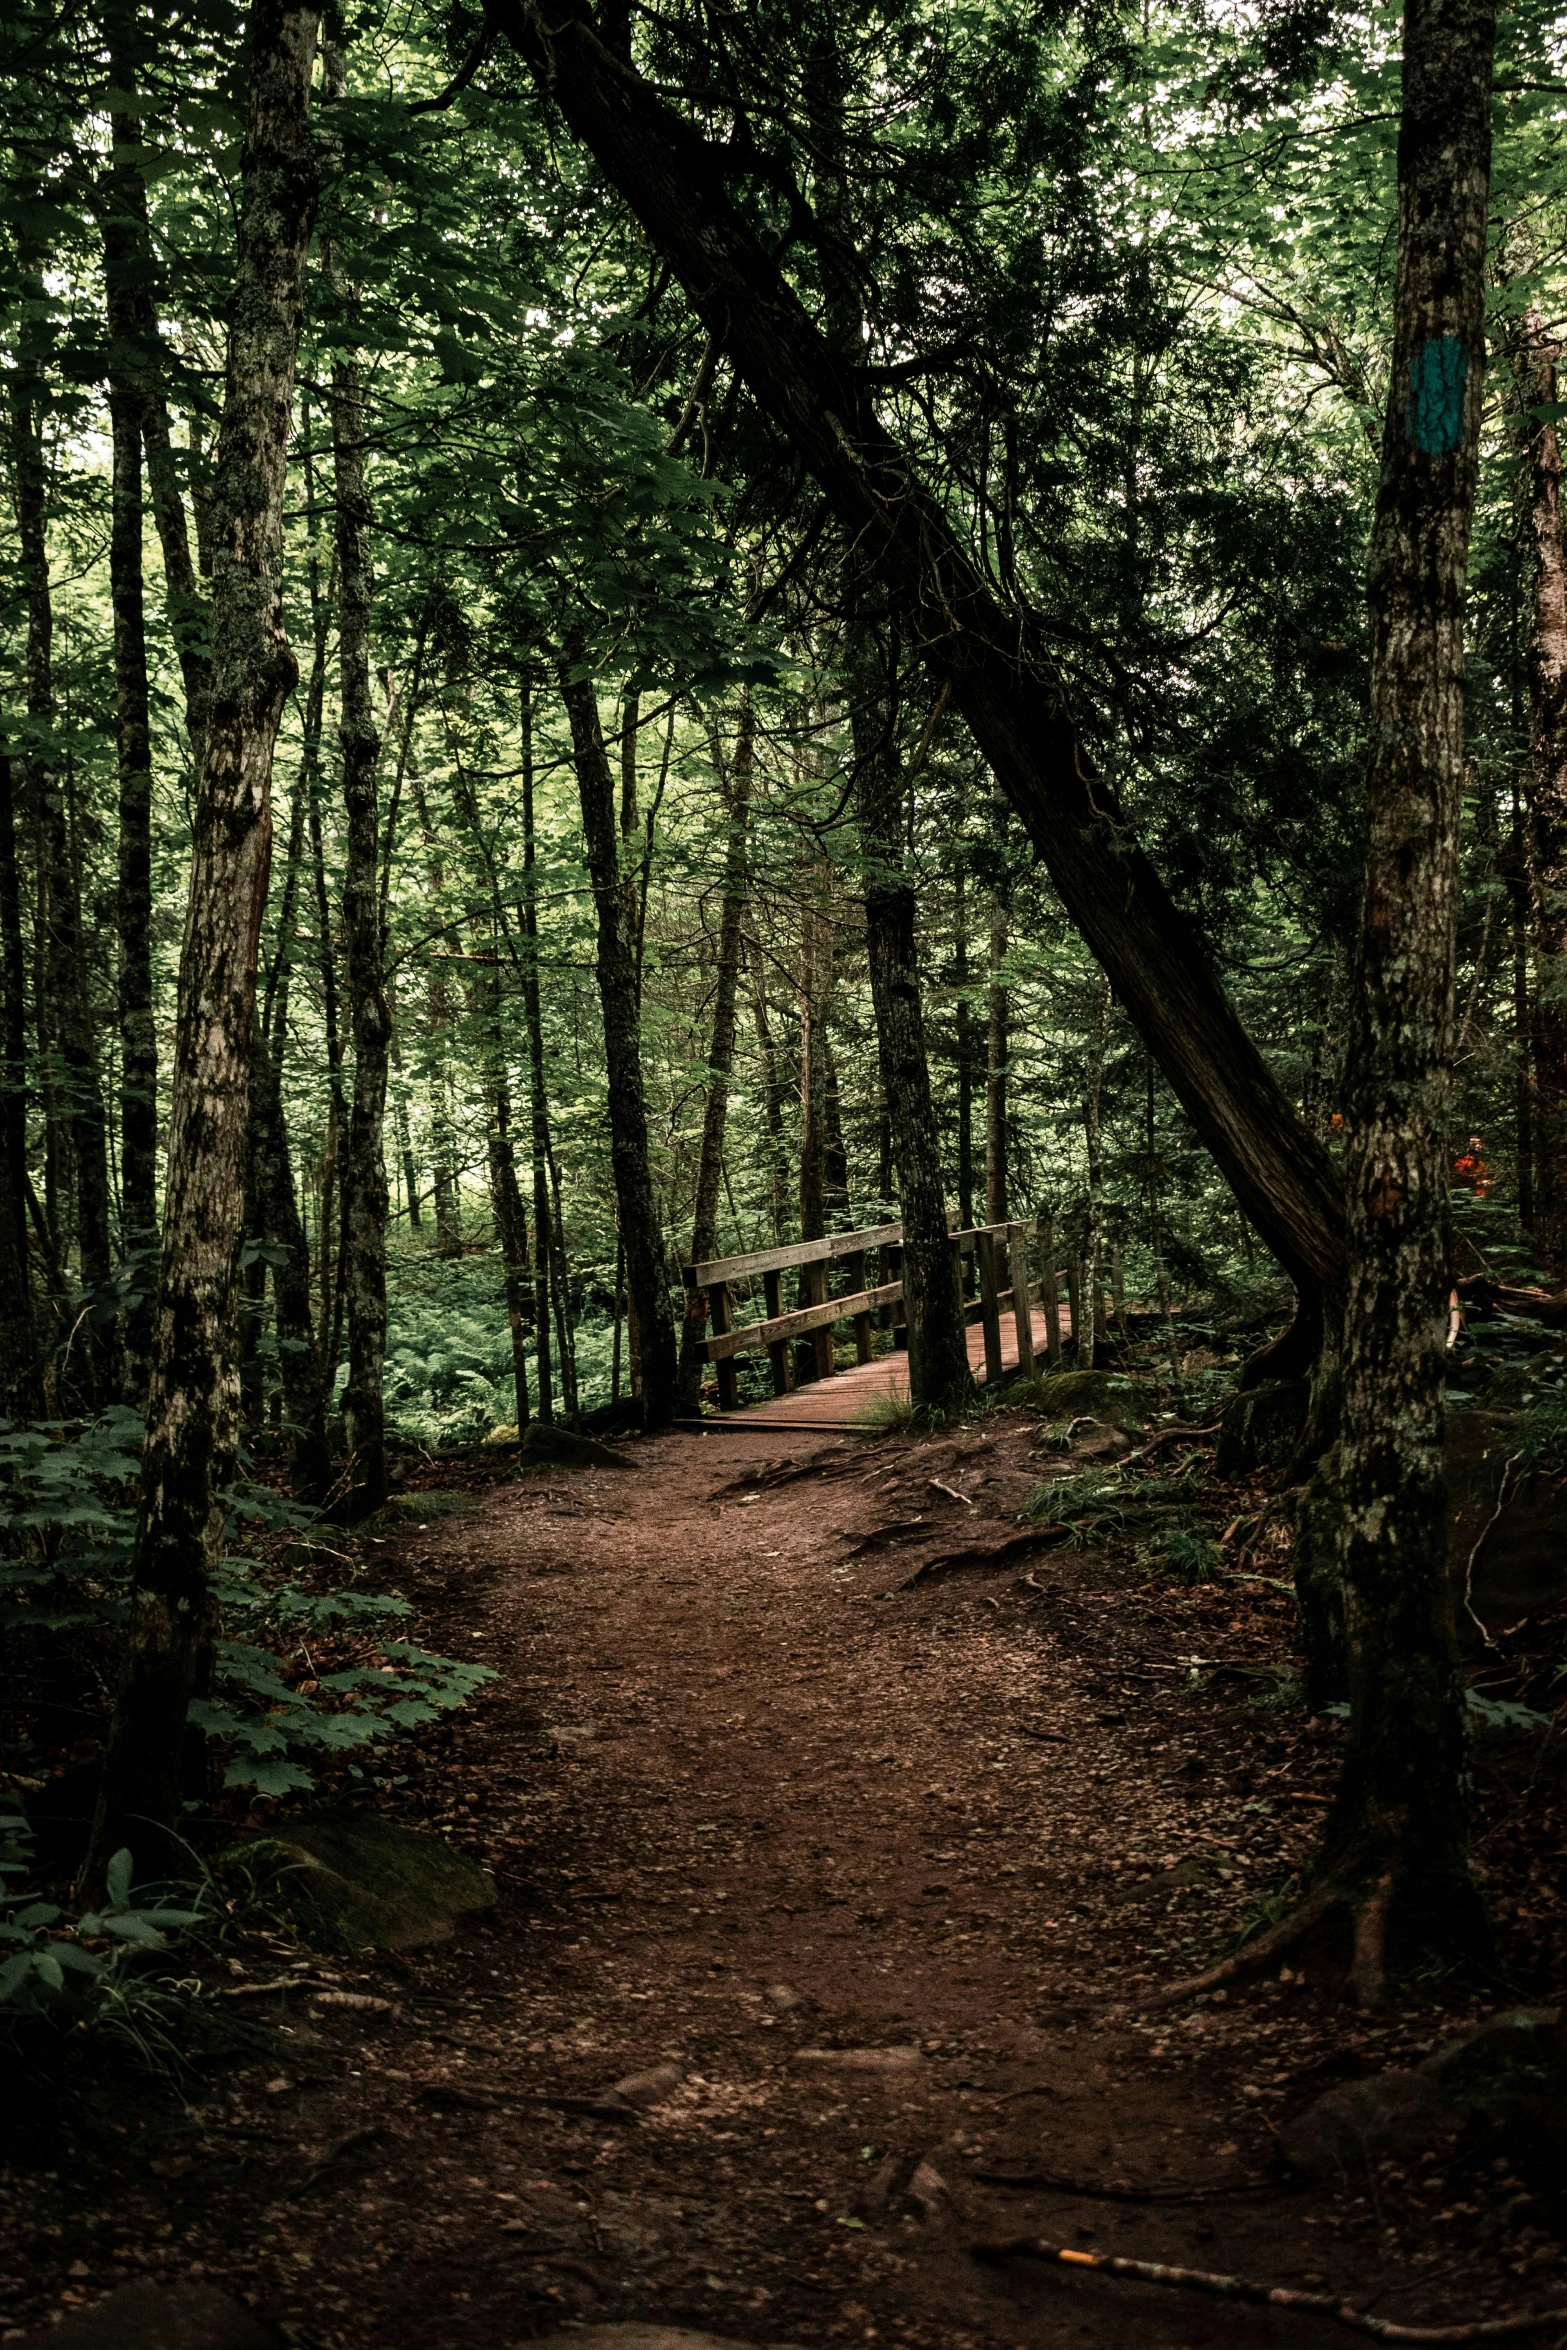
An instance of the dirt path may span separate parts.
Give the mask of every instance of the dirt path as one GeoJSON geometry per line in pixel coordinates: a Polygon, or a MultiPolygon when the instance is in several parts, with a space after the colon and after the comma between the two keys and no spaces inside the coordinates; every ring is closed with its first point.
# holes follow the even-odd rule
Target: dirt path
{"type": "MultiPolygon", "coordinates": [[[[229,2279],[324,2350],[514,2345],[573,2320],[655,2319],[763,2343],[855,2340],[923,2349],[1344,2341],[1330,2326],[1027,2265],[977,2266],[973,2241],[1022,2234],[1374,2296],[1383,2315],[1477,2315],[1546,2281],[1528,2240],[1477,2241],[1438,2173],[1295,2192],[1270,2167],[1275,2124],[1335,2079],[1430,2040],[1431,2013],[1356,2031],[1312,1983],[1274,1983],[1235,2001],[1138,2018],[1138,1991],[1173,1978],[1307,1844],[1331,1762],[1330,1733],[1280,1735],[1270,1715],[1187,1691],[1189,1665],[1277,1656],[1287,1603],[1273,1592],[1138,1581],[1087,1552],[952,1566],[897,1592],[912,1565],[1007,1542],[1033,1485],[1029,1422],[1005,1417],[956,1440],[841,1445],[796,1477],[773,1439],[678,1435],[639,1448],[637,1467],[518,1481],[388,1554],[428,1609],[433,1640],[488,1659],[502,1676],[402,1800],[497,1871],[500,1907],[453,1944],[340,1976],[395,2014],[296,2008],[284,2065],[217,2088],[178,2152],[123,2196],[127,2240],[153,2233],[152,2272],[229,2279]],[[975,2173],[1002,2168],[1198,2199],[1129,2201],[984,2183],[975,2173]],[[609,2085],[645,2073],[640,2120],[618,2118],[609,2085]]],[[[86,2248],[64,2295],[90,2301],[114,2279],[103,2236],[67,2229],[52,2256],[86,2248]]]]}

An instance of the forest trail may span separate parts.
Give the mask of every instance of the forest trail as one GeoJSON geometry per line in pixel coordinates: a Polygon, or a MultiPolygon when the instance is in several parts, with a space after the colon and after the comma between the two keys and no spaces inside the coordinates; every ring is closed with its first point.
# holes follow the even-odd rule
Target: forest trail
{"type": "MultiPolygon", "coordinates": [[[[733,1427],[738,1416],[753,1424],[825,1429],[851,1426],[887,1400],[906,1397],[909,1391],[908,1354],[899,1348],[867,1363],[853,1366],[757,1405],[742,1407],[741,1415],[725,1415],[725,1424],[733,1427]]],[[[999,1316],[1002,1373],[1017,1370],[1019,1360],[1015,1317],[1009,1312],[999,1316]]],[[[977,1380],[985,1380],[984,1332],[977,1323],[967,1331],[968,1360],[977,1380]]],[[[1062,1336],[1070,1336],[1071,1314],[1064,1304],[1059,1310],[1062,1336]]],[[[1037,1334],[1043,1354],[1043,1329],[1037,1334]]]]}
{"type": "MultiPolygon", "coordinates": [[[[1006,1412],[943,1437],[799,1445],[724,1431],[647,1440],[628,1469],[536,1475],[483,1489],[477,1506],[389,1542],[381,1556],[443,1648],[486,1658],[500,1676],[390,1802],[491,1865],[500,1902],[447,1945],[330,1969],[335,1997],[292,1994],[282,2043],[189,2111],[158,2157],[116,2172],[114,2217],[145,2246],[138,2273],[222,2281],[319,2350],[501,2350],[576,2322],[659,2320],[750,2343],[862,2341],[927,2350],[1342,2342],[1326,2323],[1024,2264],[978,2266],[971,2243],[1022,2234],[1372,2296],[1385,2316],[1474,2316],[1525,2292],[1497,2255],[1438,2227],[1391,2182],[1295,2190],[1273,2168],[1274,2126],[1335,2080],[1392,2061],[1448,2022],[1416,2007],[1373,2029],[1300,1982],[1139,2019],[1138,1990],[1178,1976],[1308,1844],[1334,1763],[1329,1738],[1188,1690],[1188,1660],[1275,1658],[1288,1636],[1286,1598],[1116,1569],[1094,1551],[1013,1556],[1021,1499],[1038,1485],[1037,1421],[1006,1412]],[[977,2173],[1010,2166],[1187,2202],[989,2185],[977,2173]]],[[[37,2246],[34,2272],[89,2300],[114,2278],[89,2219],[37,2246]]],[[[91,2167],[61,2194],[102,2201],[91,2167]]]]}

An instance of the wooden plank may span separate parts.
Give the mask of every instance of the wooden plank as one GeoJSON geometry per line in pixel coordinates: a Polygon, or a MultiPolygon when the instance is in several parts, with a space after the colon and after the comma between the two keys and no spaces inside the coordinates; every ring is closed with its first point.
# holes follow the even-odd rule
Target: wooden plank
{"type": "Polygon", "coordinates": [[[717,1335],[704,1341],[701,1350],[705,1359],[718,1361],[739,1353],[767,1350],[796,1338],[810,1336],[840,1320],[862,1313],[868,1314],[883,1304],[896,1304],[902,1297],[901,1281],[804,1308],[717,1335]]]}
{"type": "MultiPolygon", "coordinates": [[[[715,1336],[721,1336],[732,1331],[733,1323],[728,1285],[720,1281],[707,1286],[712,1328],[715,1336]]],[[[720,1405],[725,1410],[735,1410],[739,1400],[737,1377],[731,1357],[709,1357],[716,1362],[720,1405]]]]}
{"type": "Polygon", "coordinates": [[[976,1253],[980,1286],[981,1316],[984,1338],[985,1375],[987,1383],[999,1380],[1003,1374],[997,1271],[998,1244],[994,1230],[987,1230],[976,1234],[976,1253]]]}
{"type": "Polygon", "coordinates": [[[1027,1228],[1022,1222],[1013,1222],[1008,1229],[1008,1256],[1012,1285],[1012,1308],[1015,1325],[1019,1374],[1031,1378],[1034,1374],[1034,1351],[1027,1252],[1027,1228]]]}
{"type": "MultiPolygon", "coordinates": [[[[783,1396],[792,1390],[793,1381],[788,1347],[783,1341],[774,1339],[767,1344],[775,1396],[783,1396]]],[[[781,1273],[771,1269],[763,1275],[767,1317],[775,1321],[782,1316],[781,1273]]]]}
{"type": "Polygon", "coordinates": [[[687,1286],[707,1287],[719,1280],[729,1282],[748,1274],[786,1270],[828,1263],[873,1247],[895,1244],[901,1239],[902,1223],[891,1224],[827,1236],[822,1239],[791,1244],[685,1267],[682,1276],[687,1286]]]}

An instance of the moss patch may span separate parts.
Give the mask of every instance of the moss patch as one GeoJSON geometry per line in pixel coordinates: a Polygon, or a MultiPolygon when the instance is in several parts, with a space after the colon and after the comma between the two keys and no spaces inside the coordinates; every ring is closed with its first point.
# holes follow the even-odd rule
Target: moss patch
{"type": "Polygon", "coordinates": [[[373,1812],[330,1811],[301,1817],[277,1836],[248,1842],[239,1849],[275,1864],[280,1880],[279,1889],[301,1934],[312,1946],[328,1951],[403,1947],[449,1939],[456,1919],[494,1904],[495,1882],[479,1864],[435,1836],[407,1829],[373,1812]]]}

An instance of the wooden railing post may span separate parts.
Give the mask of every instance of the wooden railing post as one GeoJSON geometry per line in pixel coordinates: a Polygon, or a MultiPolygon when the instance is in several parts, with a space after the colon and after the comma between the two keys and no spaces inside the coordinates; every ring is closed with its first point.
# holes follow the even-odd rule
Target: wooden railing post
{"type": "MultiPolygon", "coordinates": [[[[890,1306],[892,1342],[895,1350],[907,1350],[906,1307],[901,1297],[890,1306]]],[[[889,1246],[883,1252],[883,1270],[885,1283],[902,1280],[902,1246],[889,1246]]]]}
{"type": "Polygon", "coordinates": [[[1038,1224],[1040,1268],[1049,1366],[1053,1370],[1059,1369],[1061,1362],[1061,1341],[1059,1299],[1060,1277],[1055,1256],[1053,1217],[1043,1217],[1038,1224]]]}
{"type": "MultiPolygon", "coordinates": [[[[863,1364],[872,1360],[871,1317],[866,1311],[852,1317],[857,1362],[863,1364]]],[[[850,1294],[861,1293],[866,1287],[866,1253],[862,1250],[851,1254],[844,1259],[850,1294]]]]}
{"type": "MultiPolygon", "coordinates": [[[[788,1344],[780,1340],[769,1344],[768,1351],[775,1397],[784,1395],[792,1390],[793,1383],[788,1344]]],[[[776,1270],[767,1270],[763,1275],[766,1314],[769,1321],[782,1316],[782,1274],[776,1270]]]]}
{"type": "Polygon", "coordinates": [[[1003,1374],[998,1296],[997,1261],[1000,1252],[997,1234],[993,1228],[985,1228],[976,1233],[976,1239],[986,1379],[987,1383],[999,1380],[1003,1374]]]}
{"type": "MultiPolygon", "coordinates": [[[[717,1282],[708,1287],[711,1327],[715,1335],[726,1335],[733,1327],[730,1305],[730,1292],[726,1282],[717,1282]]],[[[725,1356],[718,1359],[715,1365],[720,1404],[724,1410],[734,1410],[739,1400],[736,1368],[733,1358],[725,1356]]]]}
{"type": "MultiPolygon", "coordinates": [[[[832,1334],[829,1327],[811,1333],[809,1341],[814,1357],[814,1378],[819,1379],[830,1377],[835,1366],[832,1334]]],[[[829,1269],[826,1261],[817,1261],[805,1267],[805,1277],[810,1303],[814,1305],[825,1305],[829,1300],[829,1269]]]]}
{"type": "Polygon", "coordinates": [[[1030,1286],[1028,1240],[1030,1228],[1026,1223],[1013,1222],[1008,1225],[1007,1236],[1017,1350],[1017,1368],[1021,1376],[1033,1378],[1035,1368],[1030,1286]]]}

